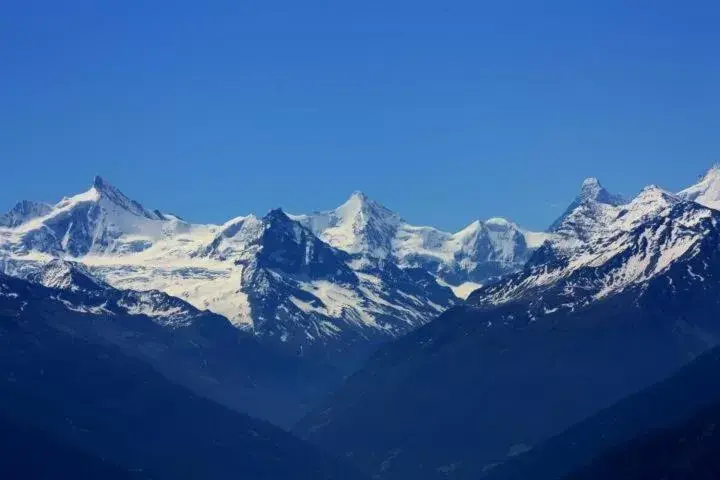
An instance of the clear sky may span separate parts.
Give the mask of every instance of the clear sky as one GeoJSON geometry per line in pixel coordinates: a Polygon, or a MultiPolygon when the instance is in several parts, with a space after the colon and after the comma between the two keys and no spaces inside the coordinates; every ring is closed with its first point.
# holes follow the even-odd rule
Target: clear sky
{"type": "Polygon", "coordinates": [[[569,204],[584,177],[597,176],[609,189],[630,195],[651,182],[677,191],[720,158],[720,7],[716,1],[617,0],[559,1],[326,1],[268,0],[256,1],[12,0],[2,3],[0,33],[0,210],[23,198],[51,201],[87,189],[97,173],[148,207],[173,212],[193,221],[219,222],[250,212],[263,213],[279,205],[292,213],[331,208],[359,189],[414,222],[455,230],[475,219],[502,215],[530,228],[543,228],[569,204]]]}

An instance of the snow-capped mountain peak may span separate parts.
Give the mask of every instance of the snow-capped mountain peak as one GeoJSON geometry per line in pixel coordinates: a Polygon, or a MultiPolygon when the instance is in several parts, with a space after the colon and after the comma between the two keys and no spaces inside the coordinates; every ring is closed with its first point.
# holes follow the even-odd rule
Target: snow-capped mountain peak
{"type": "Polygon", "coordinates": [[[360,203],[373,202],[363,191],[359,190],[354,190],[351,194],[346,203],[355,201],[360,203]]]}
{"type": "Polygon", "coordinates": [[[617,216],[617,226],[623,230],[629,230],[650,219],[663,214],[674,206],[683,201],[680,197],[655,185],[651,185],[646,187],[630,202],[626,205],[621,206],[617,216]]]}
{"type": "Polygon", "coordinates": [[[591,177],[584,180],[581,187],[581,192],[575,201],[592,201],[616,206],[625,202],[625,199],[620,195],[612,194],[606,189],[602,185],[597,178],[591,177]]]}
{"type": "MultiPolygon", "coordinates": [[[[557,230],[557,235],[532,258],[523,272],[508,277],[500,283],[474,295],[474,301],[495,304],[526,298],[538,298],[540,303],[551,309],[559,305],[571,309],[605,297],[646,281],[664,272],[680,259],[687,259],[697,254],[701,245],[709,234],[716,235],[720,219],[716,212],[696,203],[687,201],[655,185],[647,186],[627,204],[615,206],[593,202],[585,202],[576,207],[557,230]]],[[[689,275],[703,276],[691,270],[689,275]]]]}
{"type": "Polygon", "coordinates": [[[613,194],[607,191],[596,178],[588,178],[583,182],[580,192],[566,210],[550,227],[548,231],[573,242],[585,242],[602,232],[617,213],[616,207],[625,203],[623,196],[613,194]]]}
{"type": "Polygon", "coordinates": [[[499,217],[492,217],[485,221],[485,225],[491,228],[493,227],[498,228],[507,228],[516,225],[506,219],[499,217]]]}
{"type": "Polygon", "coordinates": [[[52,215],[64,211],[72,209],[85,204],[94,204],[99,206],[108,211],[119,209],[133,215],[146,218],[150,220],[167,220],[159,211],[149,211],[138,202],[129,198],[117,188],[100,176],[95,176],[91,187],[86,191],[73,196],[64,198],[50,209],[48,213],[52,215]]]}
{"type": "Polygon", "coordinates": [[[119,190],[100,177],[96,177],[90,189],[82,193],[65,198],[50,208],[38,207],[20,221],[16,221],[9,227],[13,230],[0,236],[0,243],[9,244],[9,249],[17,253],[33,251],[77,257],[91,253],[128,253],[142,251],[152,246],[155,241],[166,237],[170,234],[187,230],[190,226],[174,217],[167,218],[157,211],[149,211],[139,203],[130,199],[119,190]]]}
{"type": "Polygon", "coordinates": [[[628,206],[635,205],[642,203],[651,203],[649,202],[657,203],[657,202],[669,205],[678,203],[683,200],[679,196],[656,185],[650,185],[643,188],[640,193],[627,204],[628,206]]]}
{"type": "Polygon", "coordinates": [[[581,188],[581,194],[587,196],[595,196],[601,192],[604,189],[597,178],[593,177],[587,177],[583,182],[581,188]]]}
{"type": "Polygon", "coordinates": [[[117,188],[108,182],[100,176],[95,176],[92,188],[97,194],[98,198],[103,198],[108,200],[118,206],[136,215],[145,217],[152,220],[165,220],[164,216],[160,213],[156,211],[148,211],[139,203],[130,199],[117,188]]]}
{"type": "Polygon", "coordinates": [[[345,202],[334,210],[319,212],[309,215],[292,215],[291,217],[309,228],[324,241],[335,247],[352,254],[364,255],[374,258],[386,259],[392,255],[392,242],[400,225],[403,221],[400,216],[369,197],[360,191],[355,191],[345,202]]]}
{"type": "Polygon", "coordinates": [[[720,164],[717,164],[712,167],[703,175],[698,183],[679,192],[678,196],[686,200],[694,201],[702,205],[716,210],[720,210],[720,164]]]}
{"type": "Polygon", "coordinates": [[[357,190],[341,205],[333,210],[307,215],[292,215],[291,217],[310,228],[317,236],[334,247],[353,255],[378,260],[392,259],[403,267],[422,268],[436,275],[444,282],[453,286],[458,286],[470,282],[474,286],[489,279],[519,269],[527,259],[531,251],[540,246],[549,235],[525,231],[506,219],[497,217],[485,221],[476,220],[456,233],[447,232],[428,226],[414,226],[409,224],[399,215],[357,190]]]}
{"type": "Polygon", "coordinates": [[[360,191],[354,191],[348,200],[334,211],[339,220],[345,224],[352,222],[353,227],[358,228],[366,227],[372,223],[381,223],[391,225],[395,225],[402,220],[399,215],[372,199],[360,191]]]}

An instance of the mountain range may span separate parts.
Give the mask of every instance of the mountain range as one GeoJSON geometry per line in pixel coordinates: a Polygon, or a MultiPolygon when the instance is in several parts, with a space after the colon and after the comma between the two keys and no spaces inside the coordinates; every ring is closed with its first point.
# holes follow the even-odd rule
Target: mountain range
{"type": "Polygon", "coordinates": [[[402,479],[479,478],[503,463],[622,398],[670,375],[673,371],[720,342],[720,281],[720,213],[704,205],[712,205],[715,190],[720,184],[720,170],[712,168],[697,185],[676,195],[651,185],[628,202],[606,192],[595,179],[586,181],[570,209],[550,228],[551,236],[535,251],[522,270],[472,292],[465,304],[450,309],[436,320],[383,347],[336,392],[295,427],[296,433],[333,453],[344,456],[375,478],[402,479]]]}
{"type": "Polygon", "coordinates": [[[338,209],[307,215],[290,215],[277,208],[261,218],[251,215],[234,218],[222,225],[191,224],[174,215],[148,209],[130,199],[99,176],[88,191],[65,199],[54,205],[23,200],[0,219],[0,260],[6,273],[25,276],[56,258],[82,265],[87,274],[117,289],[141,291],[159,291],[185,300],[197,308],[220,314],[240,329],[252,332],[262,343],[286,353],[323,358],[342,371],[351,371],[380,343],[398,337],[423,324],[459,301],[453,290],[461,296],[485,282],[519,269],[547,235],[525,231],[503,219],[476,221],[454,235],[431,227],[410,226],[398,215],[357,191],[338,209]]]}
{"type": "Polygon", "coordinates": [[[24,200],[0,218],[0,272],[60,290],[52,307],[82,313],[89,320],[72,328],[84,327],[87,335],[111,340],[131,354],[144,357],[171,379],[226,405],[285,426],[300,418],[317,400],[339,385],[343,377],[357,368],[380,344],[406,334],[463,300],[458,297],[492,278],[517,270],[547,234],[527,232],[504,220],[475,221],[455,235],[429,227],[410,226],[399,216],[358,191],[336,210],[295,216],[276,208],[262,217],[251,215],[237,217],[221,225],[191,224],[177,216],[146,208],[98,176],[89,190],[52,205],[24,200]]]}
{"type": "MultiPolygon", "coordinates": [[[[147,209],[98,176],[88,191],[51,204],[23,200],[0,218],[0,307],[4,398],[0,413],[49,451],[76,452],[78,468],[107,468],[109,472],[164,478],[187,472],[192,479],[205,474],[200,466],[212,462],[215,477],[291,478],[464,479],[498,476],[545,450],[551,460],[557,438],[588,438],[580,422],[663,379],[720,343],[720,248],[720,167],[714,167],[696,184],[676,194],[651,185],[630,200],[608,192],[595,178],[585,179],[576,198],[546,232],[531,232],[501,218],[473,222],[456,234],[410,223],[358,191],[337,209],[294,215],[277,208],[262,216],[244,215],[220,225],[192,224],[175,215],[147,209]],[[289,428],[305,442],[245,414],[289,428]],[[171,428],[178,432],[165,447],[150,446],[164,437],[171,428]],[[182,412],[192,420],[180,428],[172,412],[182,412]],[[178,408],[154,418],[163,401],[178,408]],[[170,451],[189,458],[172,466],[170,451]]],[[[610,437],[614,442],[597,442],[560,472],[567,475],[607,448],[662,424],[652,418],[610,437]]],[[[687,418],[699,404],[689,403],[673,419],[687,418]]]]}

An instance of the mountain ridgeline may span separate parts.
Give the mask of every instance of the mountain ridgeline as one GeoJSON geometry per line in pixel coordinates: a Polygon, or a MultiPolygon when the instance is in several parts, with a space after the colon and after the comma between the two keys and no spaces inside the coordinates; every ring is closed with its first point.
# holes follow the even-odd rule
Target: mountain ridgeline
{"type": "Polygon", "coordinates": [[[519,269],[541,242],[543,234],[527,232],[505,220],[476,221],[454,235],[429,227],[414,227],[403,221],[401,217],[359,192],[335,210],[307,215],[290,215],[277,208],[261,218],[251,215],[234,218],[222,225],[191,224],[174,215],[147,209],[98,176],[88,191],[64,199],[54,205],[23,200],[0,219],[0,261],[6,274],[31,274],[53,259],[70,260],[82,265],[89,274],[118,290],[157,291],[181,298],[197,308],[221,315],[238,328],[251,332],[262,343],[275,351],[322,360],[345,374],[355,369],[379,344],[398,337],[427,322],[460,301],[455,294],[465,295],[479,284],[519,269]]]}
{"type": "Polygon", "coordinates": [[[260,343],[277,352],[309,358],[346,374],[357,368],[380,344],[406,334],[461,301],[473,288],[520,269],[547,234],[526,231],[503,219],[475,221],[455,234],[428,227],[417,227],[358,191],[337,209],[305,215],[291,215],[277,208],[261,218],[251,214],[232,219],[222,225],[192,224],[177,216],[143,207],[101,177],[96,177],[90,189],[52,205],[24,200],[0,218],[0,266],[6,274],[36,276],[53,259],[70,260],[85,268],[89,275],[118,290],[157,291],[182,299],[197,308],[221,315],[238,328],[252,333],[260,343]]]}
{"type": "MultiPolygon", "coordinates": [[[[407,224],[399,215],[357,191],[337,209],[296,216],[277,208],[262,216],[239,216],[221,225],[192,224],[175,215],[147,209],[98,176],[87,191],[52,204],[24,200],[0,218],[0,399],[0,426],[52,460],[67,454],[63,471],[106,472],[108,478],[302,478],[406,480],[558,478],[638,478],[656,448],[669,453],[653,472],[682,479],[682,458],[693,457],[702,472],[714,472],[711,457],[717,443],[712,427],[720,398],[712,385],[720,336],[720,172],[716,166],[692,186],[676,194],[651,185],[630,200],[609,192],[595,179],[585,180],[576,199],[546,232],[529,232],[502,218],[475,221],[456,233],[407,224]],[[300,439],[256,417],[292,430],[300,439]]],[[[30,468],[21,461],[6,468],[30,468]]]]}

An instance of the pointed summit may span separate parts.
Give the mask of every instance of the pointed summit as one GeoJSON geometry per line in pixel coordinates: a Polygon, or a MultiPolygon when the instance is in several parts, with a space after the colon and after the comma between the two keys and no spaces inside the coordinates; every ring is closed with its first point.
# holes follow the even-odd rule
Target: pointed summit
{"type": "Polygon", "coordinates": [[[589,200],[610,205],[617,206],[625,203],[625,199],[621,196],[612,194],[604,188],[597,178],[591,177],[584,180],[581,189],[581,193],[575,200],[585,201],[589,200]]]}
{"type": "Polygon", "coordinates": [[[684,200],[693,201],[711,209],[720,210],[720,164],[715,164],[703,175],[698,183],[679,192],[678,196],[684,200]]]}
{"type": "Polygon", "coordinates": [[[594,177],[591,177],[584,180],[581,186],[580,192],[576,200],[596,200],[601,197],[604,197],[606,192],[607,192],[598,179],[594,177]]]}
{"type": "Polygon", "coordinates": [[[122,202],[138,203],[131,200],[126,196],[116,187],[100,176],[96,175],[93,180],[92,188],[99,194],[109,198],[114,201],[122,202]]]}
{"type": "Polygon", "coordinates": [[[333,211],[327,213],[327,227],[322,234],[322,238],[332,245],[351,253],[364,254],[376,258],[385,258],[390,255],[392,240],[402,219],[399,215],[359,191],[354,191],[346,202],[333,211]]]}
{"type": "Polygon", "coordinates": [[[369,197],[363,192],[359,190],[356,190],[351,193],[349,200],[352,199],[356,199],[364,202],[369,200],[369,197]]]}
{"type": "Polygon", "coordinates": [[[111,185],[104,180],[101,176],[97,175],[96,175],[93,180],[93,187],[94,187],[99,190],[102,190],[108,187],[112,187],[111,185]]]}
{"type": "Polygon", "coordinates": [[[309,231],[305,231],[306,229],[298,222],[292,219],[280,208],[274,208],[267,213],[260,221],[264,226],[263,235],[263,242],[267,241],[267,238],[271,238],[281,236],[287,236],[294,239],[295,242],[301,242],[303,237],[307,236],[307,234],[312,235],[309,231]]]}
{"type": "Polygon", "coordinates": [[[625,205],[626,201],[621,195],[616,195],[611,193],[604,188],[597,178],[591,177],[584,180],[581,186],[580,192],[563,214],[549,227],[548,231],[553,232],[558,230],[562,225],[564,221],[580,207],[584,206],[597,204],[613,206],[625,205]]]}
{"type": "MultiPolygon", "coordinates": [[[[287,274],[301,274],[314,279],[330,279],[340,281],[344,283],[357,281],[356,277],[345,263],[346,254],[336,250],[322,241],[308,228],[290,217],[280,208],[275,208],[261,219],[262,229],[254,229],[251,225],[247,237],[249,244],[257,246],[256,263],[254,267],[248,270],[247,275],[253,275],[258,274],[257,268],[281,271],[287,274]]],[[[244,277],[248,282],[250,278],[244,277]]]]}
{"type": "Polygon", "coordinates": [[[100,194],[112,197],[121,197],[127,200],[127,197],[117,188],[102,177],[98,175],[93,178],[92,188],[100,194]]]}
{"type": "Polygon", "coordinates": [[[297,222],[290,218],[287,214],[282,208],[278,207],[270,210],[264,217],[262,217],[261,221],[269,226],[280,225],[286,224],[289,225],[297,223],[297,222]]]}
{"type": "Polygon", "coordinates": [[[381,204],[367,196],[363,191],[355,190],[346,201],[335,210],[335,213],[346,218],[350,214],[356,214],[360,212],[366,215],[379,216],[397,216],[396,214],[381,204]]]}
{"type": "Polygon", "coordinates": [[[594,177],[588,177],[583,181],[581,189],[583,190],[598,189],[599,189],[603,188],[598,179],[594,177]]]}
{"type": "Polygon", "coordinates": [[[140,203],[129,198],[117,188],[102,177],[97,174],[93,180],[92,188],[101,199],[106,199],[121,208],[130,212],[135,215],[142,216],[152,220],[165,220],[165,218],[158,210],[150,211],[144,208],[140,203]]]}
{"type": "Polygon", "coordinates": [[[395,217],[400,218],[397,214],[381,204],[367,196],[363,191],[355,190],[346,201],[335,210],[335,214],[346,219],[348,216],[360,214],[367,216],[388,218],[389,217],[395,217]]]}

